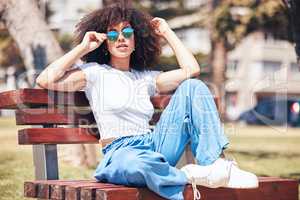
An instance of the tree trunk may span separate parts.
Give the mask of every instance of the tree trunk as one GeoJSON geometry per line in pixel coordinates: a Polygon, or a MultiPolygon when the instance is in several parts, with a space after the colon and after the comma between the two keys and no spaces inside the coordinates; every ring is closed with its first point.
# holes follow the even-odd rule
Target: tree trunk
{"type": "MultiPolygon", "coordinates": [[[[43,70],[47,65],[63,55],[63,52],[58,42],[47,25],[39,9],[35,0],[0,0],[0,21],[4,23],[10,34],[17,44],[27,71],[29,84],[32,88],[34,86],[35,78],[34,74],[43,70]]],[[[97,162],[95,154],[96,154],[96,150],[95,145],[74,145],[74,147],[68,147],[70,153],[66,154],[66,159],[71,160],[73,163],[80,160],[79,165],[95,166],[97,162]]]]}
{"type": "Polygon", "coordinates": [[[212,69],[212,80],[214,85],[215,95],[219,97],[221,101],[220,104],[220,113],[222,118],[224,119],[225,109],[225,71],[227,59],[227,52],[223,41],[222,40],[218,40],[216,41],[212,41],[211,63],[212,69]]]}
{"type": "Polygon", "coordinates": [[[293,36],[295,44],[295,48],[297,55],[299,67],[300,67],[300,4],[299,0],[288,0],[288,1],[290,4],[290,15],[292,20],[293,36]]]}
{"type": "Polygon", "coordinates": [[[32,88],[34,84],[34,78],[33,74],[42,70],[45,66],[59,57],[63,55],[63,52],[54,36],[48,27],[42,15],[37,6],[36,1],[32,0],[0,0],[0,21],[2,21],[12,37],[16,42],[20,51],[24,64],[27,69],[29,84],[32,88]]]}
{"type": "Polygon", "coordinates": [[[103,6],[106,6],[116,1],[114,0],[103,0],[103,6]]]}
{"type": "MultiPolygon", "coordinates": [[[[214,86],[213,89],[214,95],[220,98],[219,111],[222,120],[223,118],[224,120],[225,112],[225,71],[227,60],[227,51],[226,49],[224,40],[220,38],[219,39],[215,38],[213,38],[214,32],[216,31],[214,26],[213,25],[213,16],[211,16],[207,25],[211,38],[211,47],[212,47],[210,55],[210,63],[212,70],[212,81],[214,86]]],[[[210,0],[208,6],[209,4],[209,9],[211,13],[213,13],[215,8],[222,2],[219,0],[210,0]]]]}

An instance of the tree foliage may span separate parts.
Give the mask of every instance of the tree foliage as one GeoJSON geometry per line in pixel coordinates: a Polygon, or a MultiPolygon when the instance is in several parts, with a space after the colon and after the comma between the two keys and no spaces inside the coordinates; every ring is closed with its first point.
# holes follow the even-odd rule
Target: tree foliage
{"type": "Polygon", "coordinates": [[[290,40],[292,36],[289,30],[289,25],[288,14],[287,9],[281,1],[277,0],[260,0],[262,1],[254,0],[227,0],[221,2],[215,9],[213,13],[213,26],[212,39],[216,40],[223,39],[225,43],[227,49],[231,49],[246,36],[250,33],[256,31],[261,31],[277,39],[281,39],[290,40]]]}
{"type": "Polygon", "coordinates": [[[161,17],[167,20],[182,15],[192,14],[196,10],[185,9],[184,4],[184,0],[157,0],[145,1],[133,0],[133,5],[139,9],[144,10],[148,12],[153,16],[157,17],[161,17]]]}
{"type": "MultiPolygon", "coordinates": [[[[0,67],[4,67],[13,66],[20,68],[25,68],[24,63],[21,57],[20,51],[18,46],[17,44],[9,33],[3,24],[4,27],[0,27],[0,67]]],[[[49,2],[44,3],[46,4],[41,4],[41,0],[35,0],[35,1],[37,5],[40,10],[44,10],[44,16],[47,23],[52,14],[53,16],[53,11],[50,9],[49,2]]]]}
{"type": "Polygon", "coordinates": [[[9,35],[10,34],[6,31],[8,30],[2,30],[0,33],[0,66],[6,66],[4,67],[12,66],[12,65],[19,68],[24,68],[24,64],[20,55],[20,53],[16,43],[14,41],[9,35]]]}

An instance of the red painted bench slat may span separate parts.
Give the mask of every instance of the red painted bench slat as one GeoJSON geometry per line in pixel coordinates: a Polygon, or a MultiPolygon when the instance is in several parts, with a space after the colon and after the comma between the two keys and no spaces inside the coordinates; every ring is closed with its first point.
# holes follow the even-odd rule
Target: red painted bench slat
{"type": "MultiPolygon", "coordinates": [[[[43,89],[38,89],[25,88],[3,92],[0,93],[0,109],[18,109],[33,108],[51,106],[61,105],[68,106],[89,106],[89,103],[85,95],[84,91],[68,92],[62,92],[54,91],[43,89]]],[[[158,109],[162,109],[165,108],[169,101],[171,96],[169,95],[156,95],[158,96],[151,97],[151,101],[154,107],[158,109]]]]}
{"type": "Polygon", "coordinates": [[[20,89],[3,92],[0,95],[0,108],[11,109],[16,109],[34,107],[52,105],[85,106],[89,106],[88,100],[87,100],[83,91],[71,92],[60,92],[43,89],[39,89],[23,88],[25,89],[20,89]]]}
{"type": "Polygon", "coordinates": [[[19,125],[47,125],[51,124],[62,125],[87,125],[94,124],[96,123],[94,117],[94,116],[91,110],[83,110],[68,108],[40,108],[32,109],[34,108],[30,108],[28,109],[22,109],[16,110],[16,124],[19,125]]]}
{"type": "MultiPolygon", "coordinates": [[[[16,124],[19,125],[89,125],[96,124],[93,114],[91,110],[83,110],[68,108],[62,109],[64,108],[39,108],[33,109],[32,107],[28,109],[19,109],[15,111],[16,117],[16,124]]],[[[151,125],[153,125],[160,119],[161,112],[155,112],[150,122],[151,125]]]]}
{"type": "MultiPolygon", "coordinates": [[[[96,183],[92,180],[88,181],[79,181],[39,181],[25,182],[25,186],[24,193],[25,197],[52,199],[73,199],[96,200],[94,199],[125,200],[162,200],[163,198],[145,188],[134,188],[117,185],[102,183],[96,183]],[[57,187],[54,190],[53,186],[57,187]]],[[[201,200],[276,200],[297,200],[298,196],[298,183],[296,180],[276,178],[274,177],[259,177],[259,188],[253,189],[246,189],[208,188],[201,186],[197,186],[201,194],[201,200]]],[[[187,185],[185,189],[184,194],[186,200],[193,200],[193,194],[191,185],[187,185]]]]}
{"type": "Polygon", "coordinates": [[[18,131],[18,140],[20,145],[39,144],[70,144],[93,143],[98,143],[99,138],[98,129],[96,128],[29,128],[25,129],[22,129],[18,131]]]}

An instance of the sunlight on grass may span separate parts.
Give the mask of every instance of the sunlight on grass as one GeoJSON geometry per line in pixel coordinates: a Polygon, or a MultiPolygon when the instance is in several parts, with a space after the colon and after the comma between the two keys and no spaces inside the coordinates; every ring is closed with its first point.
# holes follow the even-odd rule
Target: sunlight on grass
{"type": "MultiPolygon", "coordinates": [[[[18,145],[17,140],[17,130],[23,127],[16,127],[14,119],[10,118],[0,118],[0,144],[1,148],[0,153],[0,200],[23,200],[23,184],[25,180],[34,180],[34,171],[32,157],[32,145],[18,145]]],[[[92,177],[93,169],[89,169],[76,167],[73,167],[67,164],[61,162],[59,163],[60,177],[62,179],[91,179],[92,177]]]]}
{"type": "MultiPolygon", "coordinates": [[[[234,157],[242,167],[251,171],[259,175],[290,177],[300,179],[300,133],[299,129],[292,128],[288,128],[283,132],[279,132],[280,127],[254,126],[248,127],[230,124],[226,126],[225,130],[229,138],[231,143],[227,151],[228,157],[234,157]],[[230,131],[228,131],[228,126],[230,131]]],[[[282,131],[284,128],[281,128],[282,131]]]]}

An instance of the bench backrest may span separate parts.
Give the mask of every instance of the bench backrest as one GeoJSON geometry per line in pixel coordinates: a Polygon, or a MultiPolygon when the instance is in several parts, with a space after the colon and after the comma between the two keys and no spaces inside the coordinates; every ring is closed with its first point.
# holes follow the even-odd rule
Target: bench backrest
{"type": "MultiPolygon", "coordinates": [[[[9,91],[0,93],[0,109],[12,109],[16,110],[16,125],[33,125],[33,127],[18,130],[18,142],[22,145],[33,144],[33,158],[35,169],[35,176],[37,180],[47,179],[48,180],[59,179],[57,152],[57,144],[69,144],[98,143],[100,136],[89,103],[83,91],[71,92],[60,92],[43,89],[32,89],[27,88],[9,91]]],[[[151,101],[156,111],[149,123],[153,125],[159,120],[161,112],[168,104],[171,97],[170,95],[159,95],[151,98],[151,101]]],[[[219,106],[219,100],[215,98],[216,105],[219,106]]]]}
{"type": "MultiPolygon", "coordinates": [[[[41,125],[44,127],[28,128],[19,130],[19,144],[65,144],[88,143],[97,143],[100,137],[93,114],[90,108],[89,103],[83,91],[71,92],[60,92],[43,89],[34,89],[24,88],[26,89],[21,89],[10,91],[0,93],[0,108],[12,109],[16,109],[16,125],[41,125]],[[73,127],[63,127],[60,125],[70,125],[73,127]]],[[[156,111],[149,124],[154,125],[159,120],[161,112],[168,104],[171,97],[170,95],[159,95],[151,98],[151,101],[156,111]]],[[[216,97],[215,100],[218,106],[218,100],[216,97]]]]}

